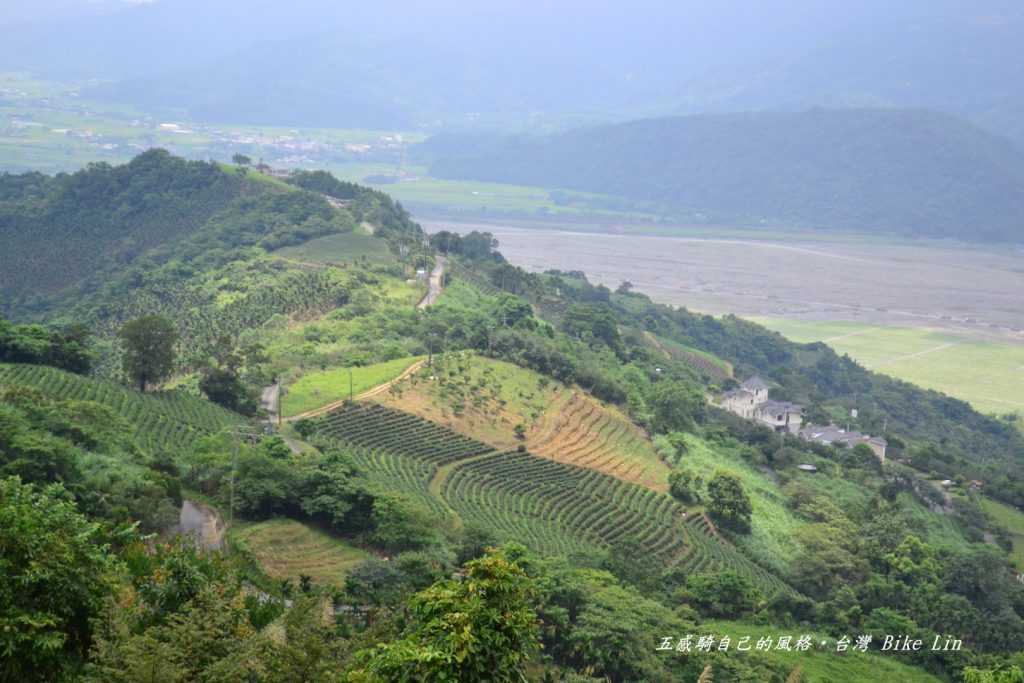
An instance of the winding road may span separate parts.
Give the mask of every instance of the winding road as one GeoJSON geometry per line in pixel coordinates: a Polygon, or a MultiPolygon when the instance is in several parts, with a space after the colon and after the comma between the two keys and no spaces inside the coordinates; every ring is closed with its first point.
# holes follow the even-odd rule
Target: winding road
{"type": "MultiPolygon", "coordinates": [[[[443,279],[447,262],[445,258],[439,255],[436,258],[436,264],[429,277],[428,284],[428,291],[417,305],[417,309],[424,309],[435,303],[443,290],[443,279]]],[[[414,363],[407,368],[396,378],[356,395],[353,399],[360,400],[373,397],[382,393],[398,382],[403,380],[423,367],[426,361],[421,360],[414,363]]],[[[268,421],[272,424],[276,424],[278,419],[280,392],[280,386],[276,384],[265,388],[262,394],[262,406],[268,415],[268,421]]],[[[284,418],[284,422],[289,422],[316,417],[322,415],[343,405],[349,399],[342,399],[294,416],[284,418]]]]}

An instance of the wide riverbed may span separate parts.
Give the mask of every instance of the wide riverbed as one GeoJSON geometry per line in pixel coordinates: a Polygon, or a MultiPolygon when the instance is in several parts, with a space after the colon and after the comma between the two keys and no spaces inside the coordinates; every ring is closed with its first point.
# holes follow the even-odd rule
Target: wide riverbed
{"type": "Polygon", "coordinates": [[[1024,252],[1019,247],[983,248],[948,243],[866,239],[826,234],[819,240],[806,233],[772,239],[773,233],[698,237],[645,236],[426,220],[423,226],[430,232],[446,229],[463,233],[473,230],[489,230],[500,242],[499,250],[512,262],[534,272],[553,269],[585,271],[591,280],[615,288],[626,279],[656,300],[706,312],[811,320],[844,320],[953,329],[1010,341],[1024,341],[1024,252]]]}

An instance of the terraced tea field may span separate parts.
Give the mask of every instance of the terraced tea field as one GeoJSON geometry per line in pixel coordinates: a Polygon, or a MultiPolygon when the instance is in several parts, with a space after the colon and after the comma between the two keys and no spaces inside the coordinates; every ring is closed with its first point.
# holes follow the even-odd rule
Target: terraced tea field
{"type": "Polygon", "coordinates": [[[467,354],[459,357],[437,359],[433,368],[424,368],[395,387],[396,391],[374,397],[385,405],[416,414],[461,433],[471,434],[499,450],[512,450],[522,443],[535,455],[565,463],[583,466],[661,492],[666,491],[669,468],[659,459],[645,433],[620,411],[593,398],[578,389],[550,381],[534,372],[505,362],[467,354]],[[522,424],[524,439],[519,438],[514,430],[522,424]]]}
{"type": "Polygon", "coordinates": [[[668,495],[612,477],[599,471],[536,456],[524,451],[503,452],[416,416],[372,403],[346,405],[315,421],[321,434],[358,448],[356,459],[375,484],[424,502],[437,513],[490,528],[500,539],[520,541],[540,552],[554,555],[597,554],[624,542],[637,543],[642,550],[667,568],[678,564],[693,571],[712,571],[729,566],[752,578],[768,595],[791,590],[771,573],[753,563],[731,545],[698,522],[688,521],[686,511],[668,495]]]}
{"type": "Polygon", "coordinates": [[[581,392],[572,392],[568,399],[551,406],[545,413],[541,421],[528,433],[526,443],[531,453],[560,462],[596,470],[628,482],[636,483],[659,492],[666,492],[669,469],[656,455],[645,434],[617,409],[604,405],[581,392]]]}
{"type": "Polygon", "coordinates": [[[141,448],[151,451],[190,446],[196,439],[245,422],[245,418],[203,399],[175,391],[143,394],[110,382],[88,378],[51,367],[17,364],[0,364],[0,386],[6,383],[32,386],[55,399],[91,401],[106,405],[123,418],[134,428],[137,442],[141,448]]]}

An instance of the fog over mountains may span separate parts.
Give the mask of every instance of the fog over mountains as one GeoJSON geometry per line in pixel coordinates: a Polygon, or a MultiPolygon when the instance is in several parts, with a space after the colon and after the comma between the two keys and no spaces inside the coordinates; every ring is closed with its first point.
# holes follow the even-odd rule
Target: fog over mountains
{"type": "Polygon", "coordinates": [[[34,14],[19,0],[13,16],[33,15],[36,21],[3,30],[0,57],[4,64],[59,78],[87,78],[105,81],[92,95],[207,119],[296,125],[463,126],[563,127],[575,123],[706,112],[829,107],[919,107],[963,115],[996,132],[1024,139],[1023,50],[1024,5],[1011,1],[915,0],[899,3],[820,0],[756,3],[667,3],[648,0],[610,8],[582,2],[540,3],[383,2],[363,7],[315,0],[206,3],[195,0],[163,0],[141,4],[107,2],[48,5],[34,14]],[[52,8],[88,14],[64,18],[52,8]]]}

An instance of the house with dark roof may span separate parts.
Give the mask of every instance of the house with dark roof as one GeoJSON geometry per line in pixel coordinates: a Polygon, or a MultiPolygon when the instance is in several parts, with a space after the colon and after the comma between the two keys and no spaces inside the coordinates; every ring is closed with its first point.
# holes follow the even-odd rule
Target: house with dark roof
{"type": "Polygon", "coordinates": [[[825,426],[809,425],[799,430],[798,435],[808,441],[829,445],[836,445],[851,448],[859,444],[866,444],[884,464],[888,442],[882,437],[866,435],[856,431],[843,429],[833,424],[825,426]]]}
{"type": "Polygon", "coordinates": [[[770,384],[756,375],[741,383],[739,388],[724,393],[717,400],[718,406],[741,417],[766,425],[777,431],[797,432],[802,424],[802,406],[793,403],[769,399],[770,384]]]}

